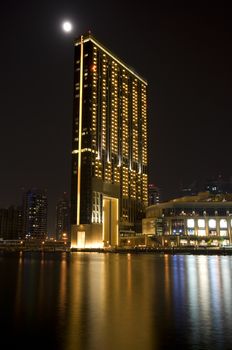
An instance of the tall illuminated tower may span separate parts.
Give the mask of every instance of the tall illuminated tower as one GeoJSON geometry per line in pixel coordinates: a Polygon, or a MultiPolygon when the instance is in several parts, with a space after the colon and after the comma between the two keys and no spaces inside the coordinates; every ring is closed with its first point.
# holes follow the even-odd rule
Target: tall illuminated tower
{"type": "Polygon", "coordinates": [[[141,232],[139,225],[141,221],[141,214],[148,201],[147,152],[147,82],[138,75],[88,33],[75,41],[74,105],[72,151],[71,216],[72,231],[71,248],[87,248],[120,245],[120,238],[129,232],[141,232]]]}

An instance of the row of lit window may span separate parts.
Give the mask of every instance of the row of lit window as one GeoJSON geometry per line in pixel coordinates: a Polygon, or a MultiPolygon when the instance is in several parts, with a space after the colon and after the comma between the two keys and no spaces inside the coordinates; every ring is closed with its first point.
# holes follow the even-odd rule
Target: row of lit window
{"type": "Polygon", "coordinates": [[[127,168],[123,166],[122,173],[122,192],[123,196],[128,197],[128,182],[129,178],[128,173],[128,168],[127,168]]]}
{"type": "Polygon", "coordinates": [[[101,193],[94,191],[93,190],[92,201],[92,223],[100,223],[102,222],[101,209],[101,193]]]}
{"type": "MultiPolygon", "coordinates": [[[[93,64],[92,68],[93,74],[93,81],[92,100],[92,129],[93,131],[92,144],[95,149],[97,142],[96,137],[97,119],[97,92],[96,88],[97,84],[97,73],[96,75],[97,67],[97,52],[98,51],[94,50],[93,64]]],[[[96,174],[97,176],[97,171],[96,174]]]]}
{"type": "Polygon", "coordinates": [[[142,177],[142,184],[143,196],[143,200],[146,204],[148,200],[148,178],[147,174],[143,174],[142,177]]]}
{"type": "Polygon", "coordinates": [[[142,160],[144,164],[147,164],[147,119],[146,114],[143,114],[142,117],[142,145],[143,143],[142,152],[142,160]]]}
{"type": "MultiPolygon", "coordinates": [[[[102,148],[106,147],[105,131],[106,131],[106,120],[106,108],[103,108],[103,116],[102,139],[102,148]],[[105,117],[104,119],[104,115],[105,113],[105,117]]],[[[124,133],[124,147],[123,147],[125,155],[128,156],[128,151],[129,151],[127,143],[128,137],[128,128],[127,126],[126,131],[123,127],[124,133]]],[[[117,148],[118,144],[117,139],[117,132],[111,131],[115,134],[112,137],[112,149],[116,154],[117,152],[117,148]]],[[[124,113],[127,108],[128,110],[128,102],[126,98],[124,101],[124,113]]],[[[137,145],[135,147],[135,152],[132,153],[135,154],[135,158],[137,161],[138,157],[138,151],[137,153],[138,148],[137,145]]],[[[124,90],[128,91],[128,87],[127,83],[123,82],[123,84],[124,90]]],[[[112,129],[117,128],[117,123],[112,123],[113,127],[112,129]]],[[[104,63],[103,68],[104,73],[106,73],[106,66],[104,63]]],[[[106,83],[104,80],[103,85],[103,89],[107,88],[106,87],[106,83]]],[[[95,131],[96,129],[96,123],[94,123],[93,127],[95,131]]],[[[116,100],[118,102],[117,97],[113,103],[115,108],[115,104],[116,100]]],[[[128,115],[129,114],[125,113],[124,114],[127,118],[128,121],[128,115]]],[[[143,161],[146,162],[146,157],[143,157],[143,161]]],[[[96,97],[96,91],[93,95],[93,97],[96,97]]],[[[136,140],[133,140],[133,144],[136,144],[136,142],[136,140]]],[[[115,83],[117,87],[117,80],[115,80],[115,83]]],[[[143,98],[145,102],[145,93],[143,98]]],[[[145,140],[145,145],[146,147],[147,143],[145,140]]],[[[144,129],[144,133],[146,131],[145,127],[144,129]]],[[[94,63],[97,63],[95,59],[94,63]]],[[[112,75],[115,76],[114,72],[112,75]]],[[[144,92],[146,91],[144,88],[144,92]]],[[[132,84],[136,85],[135,83],[132,84]]]]}
{"type": "Polygon", "coordinates": [[[133,106],[132,110],[133,126],[133,145],[132,143],[133,151],[133,160],[138,161],[138,131],[136,125],[139,125],[137,124],[138,118],[138,97],[137,99],[138,94],[137,91],[134,86],[138,85],[134,82],[133,84],[134,84],[132,91],[132,100],[133,106]]]}
{"type": "Polygon", "coordinates": [[[114,182],[116,183],[120,183],[120,169],[117,165],[115,168],[114,166],[114,182]]]}
{"type": "MultiPolygon", "coordinates": [[[[216,229],[218,224],[221,229],[227,229],[228,227],[228,223],[226,219],[221,219],[218,221],[215,219],[208,219],[210,220],[202,219],[197,219],[197,220],[190,218],[192,219],[187,219],[187,228],[194,228],[195,226],[199,228],[205,228],[207,224],[210,229],[216,229]]],[[[232,219],[231,221],[231,228],[232,226],[232,219]]]]}
{"type": "Polygon", "coordinates": [[[123,103],[122,110],[123,114],[122,129],[122,143],[123,153],[127,158],[129,154],[128,136],[129,129],[128,126],[128,102],[126,97],[124,95],[123,97],[123,103]]]}
{"type": "MultiPolygon", "coordinates": [[[[214,230],[210,230],[207,235],[207,231],[204,229],[195,229],[197,230],[191,229],[187,229],[187,235],[190,236],[194,236],[192,235],[199,236],[219,236],[224,237],[228,236],[228,230],[222,229],[218,230],[220,231],[214,230]]],[[[172,232],[173,235],[182,235],[184,234],[184,230],[182,229],[173,229],[172,232]]]]}
{"type": "Polygon", "coordinates": [[[95,177],[100,178],[102,178],[102,164],[100,160],[96,159],[94,165],[95,169],[94,174],[95,172],[95,177]]]}
{"type": "MultiPolygon", "coordinates": [[[[102,148],[105,149],[106,149],[106,101],[104,100],[102,100],[102,148]]],[[[103,78],[103,89],[106,85],[106,80],[107,79],[103,78]]]]}
{"type": "Polygon", "coordinates": [[[110,182],[112,181],[112,171],[111,167],[112,167],[111,163],[108,163],[107,161],[105,168],[104,176],[104,180],[110,182]]]}
{"type": "Polygon", "coordinates": [[[131,174],[130,179],[130,194],[132,198],[136,198],[136,176],[135,174],[131,174]]]}
{"type": "MultiPolygon", "coordinates": [[[[116,80],[112,79],[113,90],[112,94],[114,97],[112,100],[112,106],[111,104],[112,112],[112,121],[111,125],[112,137],[112,152],[117,154],[118,152],[118,101],[117,97],[118,89],[118,85],[116,80]]],[[[112,72],[112,77],[114,78],[115,75],[113,69],[112,72]]]]}

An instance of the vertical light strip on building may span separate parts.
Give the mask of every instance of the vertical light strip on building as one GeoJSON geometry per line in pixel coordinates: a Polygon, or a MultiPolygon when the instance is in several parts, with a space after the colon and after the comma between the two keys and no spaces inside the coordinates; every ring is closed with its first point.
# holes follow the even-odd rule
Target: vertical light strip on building
{"type": "Polygon", "coordinates": [[[117,198],[116,201],[117,205],[116,203],[117,209],[116,213],[117,221],[117,243],[116,243],[118,247],[119,243],[119,233],[118,235],[119,227],[119,201],[117,198]]]}
{"type": "Polygon", "coordinates": [[[80,198],[81,178],[81,157],[82,137],[82,106],[83,86],[83,36],[81,36],[80,47],[80,88],[79,107],[79,126],[78,145],[78,170],[77,197],[77,225],[80,225],[80,198]]]}

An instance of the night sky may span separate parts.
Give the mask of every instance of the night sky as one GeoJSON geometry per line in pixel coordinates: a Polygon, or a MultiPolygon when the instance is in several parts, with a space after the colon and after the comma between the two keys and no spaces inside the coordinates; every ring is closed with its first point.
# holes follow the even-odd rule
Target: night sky
{"type": "Polygon", "coordinates": [[[0,177],[0,208],[20,203],[22,188],[28,189],[34,187],[47,189],[49,205],[49,231],[53,230],[56,203],[64,190],[70,193],[72,110],[73,94],[73,76],[74,38],[89,30],[101,42],[149,82],[149,157],[150,173],[149,182],[154,183],[161,188],[163,200],[174,196],[178,193],[181,184],[189,184],[195,180],[202,181],[209,177],[221,174],[225,177],[232,175],[231,166],[231,126],[232,106],[231,102],[232,88],[231,10],[221,0],[216,7],[208,6],[189,1],[186,8],[176,1],[171,6],[168,2],[144,1],[140,2],[120,0],[116,2],[75,0],[24,1],[11,0],[1,5],[0,18],[1,51],[0,60],[0,110],[1,126],[0,149],[1,168],[0,177]],[[71,19],[75,27],[71,34],[63,33],[60,25],[64,19],[71,19]]]}

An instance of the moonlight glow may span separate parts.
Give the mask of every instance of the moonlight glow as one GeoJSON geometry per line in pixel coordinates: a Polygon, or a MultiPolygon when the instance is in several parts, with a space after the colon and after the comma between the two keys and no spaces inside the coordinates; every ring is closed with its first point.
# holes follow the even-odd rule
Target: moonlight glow
{"type": "Polygon", "coordinates": [[[72,26],[71,22],[67,21],[65,21],[64,23],[63,21],[62,27],[65,32],[67,32],[67,33],[72,31],[73,26],[72,26]]]}

